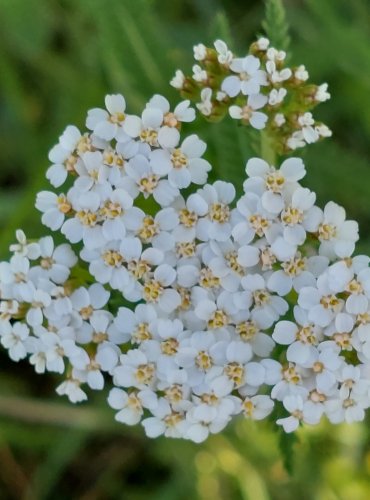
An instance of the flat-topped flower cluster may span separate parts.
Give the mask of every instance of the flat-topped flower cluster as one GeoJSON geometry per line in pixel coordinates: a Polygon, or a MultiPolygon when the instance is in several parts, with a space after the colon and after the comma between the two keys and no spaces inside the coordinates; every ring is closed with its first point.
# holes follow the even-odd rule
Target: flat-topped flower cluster
{"type": "MultiPolygon", "coordinates": [[[[166,98],[155,94],[139,117],[127,113],[125,99],[120,95],[107,95],[104,109],[89,110],[86,122],[87,134],[69,125],[49,154],[52,164],[46,174],[55,191],[40,191],[35,202],[45,226],[64,235],[69,243],[56,244],[50,235],[32,242],[19,230],[10,261],[0,263],[0,340],[14,362],[27,358],[38,373],[55,372],[64,376],[56,391],[76,403],[87,399],[87,389],[100,390],[110,386],[108,404],[117,411],[116,420],[131,425],[141,422],[150,438],[163,434],[200,442],[223,429],[234,416],[240,415],[257,420],[270,416],[289,433],[302,423],[317,424],[324,415],[333,423],[362,420],[370,402],[370,259],[365,256],[352,257],[358,237],[358,223],[346,220],[344,209],[331,201],[322,209],[315,205],[317,195],[299,183],[306,173],[301,158],[288,158],[277,168],[258,158],[248,159],[242,196],[237,201],[234,185],[220,180],[208,185],[207,176],[212,166],[203,156],[207,145],[196,135],[180,136],[181,123],[194,121],[195,113],[188,101],[180,102],[172,112],[166,98]]],[[[233,76],[224,89],[239,85],[233,76]]],[[[195,49],[200,61],[203,48],[195,49]]]]}

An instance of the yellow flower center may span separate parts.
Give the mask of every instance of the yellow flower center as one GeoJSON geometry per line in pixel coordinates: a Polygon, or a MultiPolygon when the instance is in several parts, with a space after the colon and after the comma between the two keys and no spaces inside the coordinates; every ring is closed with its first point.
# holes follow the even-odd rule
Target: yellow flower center
{"type": "Polygon", "coordinates": [[[97,221],[97,214],[88,210],[81,210],[76,213],[77,218],[79,219],[82,225],[90,227],[94,227],[96,225],[97,221]]]}
{"type": "Polygon", "coordinates": [[[317,343],[317,340],[313,330],[312,326],[308,326],[304,327],[301,327],[298,331],[296,335],[296,340],[297,340],[305,344],[313,345],[317,343]]]}
{"type": "Polygon", "coordinates": [[[270,295],[268,291],[264,289],[260,289],[253,292],[253,296],[254,302],[257,307],[261,307],[269,302],[270,298],[270,295]]]}
{"type": "Polygon", "coordinates": [[[271,171],[266,177],[265,181],[267,189],[273,192],[274,193],[281,193],[283,187],[285,182],[285,179],[281,173],[277,171],[271,171]]]}
{"type": "Polygon", "coordinates": [[[83,320],[88,320],[92,315],[94,311],[93,307],[90,304],[89,306],[83,307],[79,312],[79,313],[83,320]]]}
{"type": "Polygon", "coordinates": [[[140,139],[141,141],[146,143],[153,147],[158,147],[158,133],[156,130],[148,128],[148,129],[143,130],[140,134],[140,139]]]}
{"type": "Polygon", "coordinates": [[[322,223],[324,224],[320,224],[318,231],[319,235],[318,236],[320,240],[321,241],[325,241],[333,239],[336,235],[336,228],[334,225],[326,224],[322,223]]]}
{"type": "Polygon", "coordinates": [[[204,288],[214,288],[219,287],[220,283],[220,279],[218,277],[214,276],[213,272],[208,267],[201,269],[199,281],[199,285],[204,288]]]}
{"type": "Polygon", "coordinates": [[[65,195],[62,194],[58,196],[57,201],[58,210],[64,214],[65,214],[69,213],[72,209],[72,207],[70,203],[65,195]]]}
{"type": "Polygon", "coordinates": [[[209,370],[212,366],[213,365],[213,361],[210,355],[205,351],[200,351],[196,358],[196,364],[201,370],[205,371],[209,370]]]}
{"type": "Polygon", "coordinates": [[[220,310],[216,310],[208,321],[208,328],[213,329],[221,328],[229,324],[229,319],[227,315],[224,311],[220,310]]]}
{"type": "Polygon", "coordinates": [[[233,381],[236,386],[241,386],[244,382],[244,375],[245,371],[243,365],[240,364],[236,362],[232,362],[225,366],[224,371],[228,378],[233,381]]]}
{"type": "Polygon", "coordinates": [[[298,276],[300,274],[305,270],[306,266],[307,259],[298,255],[297,257],[293,258],[286,262],[282,263],[282,267],[286,274],[292,277],[298,276]]]}
{"type": "Polygon", "coordinates": [[[336,333],[333,335],[333,339],[338,346],[343,350],[351,351],[352,350],[351,337],[349,333],[336,333]]]}
{"type": "Polygon", "coordinates": [[[142,222],[142,224],[137,233],[140,239],[145,243],[149,243],[155,235],[157,235],[159,231],[159,229],[158,225],[153,218],[154,217],[149,216],[145,216],[142,222]]]}
{"type": "Polygon", "coordinates": [[[153,363],[149,363],[147,364],[143,364],[138,366],[135,373],[135,377],[137,381],[141,384],[150,384],[153,379],[155,372],[155,368],[153,363]]]}
{"type": "Polygon", "coordinates": [[[176,252],[178,257],[186,258],[187,257],[191,257],[195,255],[196,247],[196,245],[194,241],[190,242],[186,242],[178,243],[176,245],[176,252]]]}
{"type": "Polygon", "coordinates": [[[152,338],[152,336],[149,330],[149,326],[148,323],[139,323],[136,328],[132,334],[132,338],[134,342],[140,343],[146,340],[148,340],[152,338]]]}
{"type": "Polygon", "coordinates": [[[117,268],[121,266],[124,260],[122,255],[118,252],[113,250],[107,250],[102,256],[105,263],[108,266],[117,268]]]}
{"type": "Polygon", "coordinates": [[[122,123],[125,119],[125,114],[121,112],[117,112],[112,114],[111,114],[108,119],[111,123],[118,124],[122,123]]]}
{"type": "Polygon", "coordinates": [[[240,336],[243,341],[249,341],[254,338],[254,337],[259,330],[255,323],[253,321],[249,320],[242,323],[239,323],[236,327],[236,333],[240,336]]]}
{"type": "Polygon", "coordinates": [[[140,179],[138,187],[140,192],[148,194],[152,194],[157,186],[158,186],[159,180],[160,179],[158,175],[154,174],[151,174],[146,177],[144,177],[140,179]]]}
{"type": "Polygon", "coordinates": [[[283,369],[282,373],[284,380],[285,380],[289,383],[295,384],[295,385],[299,383],[301,379],[301,377],[297,372],[294,366],[290,366],[283,369]]]}
{"type": "Polygon", "coordinates": [[[40,266],[44,269],[47,270],[51,269],[55,261],[50,257],[44,257],[46,258],[42,258],[40,262],[40,266]]]}
{"type": "Polygon", "coordinates": [[[188,228],[194,227],[198,219],[198,217],[196,213],[188,210],[189,209],[181,209],[179,213],[179,220],[181,224],[188,228]]]}
{"type": "Polygon", "coordinates": [[[320,301],[320,304],[326,309],[330,309],[334,311],[338,310],[340,306],[340,300],[334,295],[329,295],[327,296],[323,296],[320,301]]]}
{"type": "Polygon", "coordinates": [[[287,225],[292,226],[303,222],[303,212],[300,210],[296,208],[292,207],[288,207],[287,209],[282,212],[281,217],[282,222],[287,225]]]}
{"type": "Polygon", "coordinates": [[[107,201],[104,206],[100,209],[100,213],[104,218],[113,219],[123,214],[123,210],[121,204],[110,201],[107,201]]]}
{"type": "Polygon", "coordinates": [[[177,148],[176,150],[175,148],[171,155],[171,161],[175,169],[181,169],[187,166],[188,162],[188,158],[187,157],[181,150],[182,149],[177,148]]]}
{"type": "Polygon", "coordinates": [[[177,353],[178,345],[179,347],[179,342],[174,338],[170,338],[168,339],[167,339],[161,343],[161,349],[162,353],[171,356],[177,353]]]}
{"type": "Polygon", "coordinates": [[[183,398],[183,391],[181,385],[177,384],[175,384],[165,389],[165,397],[172,403],[179,403],[183,398]]]}
{"type": "Polygon", "coordinates": [[[151,267],[150,266],[146,261],[142,260],[133,260],[129,262],[127,267],[130,273],[137,279],[141,279],[147,275],[150,271],[151,267]]]}
{"type": "Polygon", "coordinates": [[[224,223],[228,221],[229,221],[230,215],[230,210],[229,206],[222,203],[214,203],[210,208],[209,213],[209,217],[212,221],[220,223],[224,223]]]}
{"type": "Polygon", "coordinates": [[[226,262],[227,261],[229,266],[233,271],[239,275],[243,275],[244,274],[243,267],[238,263],[237,258],[238,257],[236,252],[230,252],[225,255],[226,262]]]}
{"type": "Polygon", "coordinates": [[[144,285],[143,293],[145,301],[150,302],[157,302],[162,294],[164,290],[161,284],[157,281],[153,279],[146,282],[144,285]]]}
{"type": "Polygon", "coordinates": [[[250,216],[248,220],[251,226],[254,230],[257,235],[257,236],[262,237],[264,236],[265,232],[269,227],[270,226],[270,222],[265,218],[259,215],[260,214],[257,214],[250,216]]]}
{"type": "Polygon", "coordinates": [[[361,284],[357,280],[353,279],[347,286],[346,291],[354,295],[358,295],[362,293],[363,292],[363,288],[361,284]]]}

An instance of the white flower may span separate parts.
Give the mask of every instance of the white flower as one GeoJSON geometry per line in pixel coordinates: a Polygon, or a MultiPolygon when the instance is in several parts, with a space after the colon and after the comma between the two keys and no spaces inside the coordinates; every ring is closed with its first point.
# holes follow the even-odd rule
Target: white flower
{"type": "Polygon", "coordinates": [[[79,349],[79,352],[69,358],[73,367],[72,374],[73,377],[83,382],[86,382],[91,389],[100,390],[104,388],[104,378],[102,374],[102,371],[112,372],[118,362],[119,354],[112,344],[105,342],[98,345],[96,354],[90,357],[84,349],[79,349]]]}
{"type": "Polygon", "coordinates": [[[88,248],[98,248],[102,243],[103,236],[102,232],[102,228],[98,223],[98,211],[101,202],[99,194],[90,191],[79,195],[77,199],[76,195],[73,205],[76,211],[75,215],[64,222],[62,226],[61,231],[71,243],[77,243],[82,240],[88,248]]]}
{"type": "Polygon", "coordinates": [[[149,108],[155,108],[160,109],[163,113],[163,122],[165,126],[172,127],[176,127],[182,122],[191,122],[195,120],[195,110],[190,107],[190,100],[186,100],[182,101],[174,108],[173,112],[170,111],[170,104],[166,98],[159,94],[155,94],[149,101],[146,107],[149,108]]]}
{"type": "Polygon", "coordinates": [[[137,155],[131,159],[126,166],[127,177],[121,180],[120,186],[124,188],[133,198],[137,197],[139,193],[142,193],[145,199],[151,196],[162,206],[169,206],[179,194],[179,189],[171,185],[167,179],[162,179],[159,175],[154,173],[148,159],[142,155],[137,155]]]}
{"type": "Polygon", "coordinates": [[[155,99],[149,102],[143,112],[141,118],[133,115],[127,117],[124,124],[124,130],[131,138],[139,138],[141,142],[152,147],[175,148],[179,142],[180,136],[179,132],[176,127],[179,116],[170,116],[168,112],[164,111],[163,101],[159,98],[162,96],[154,96],[155,99]]]}
{"type": "Polygon", "coordinates": [[[114,388],[109,392],[108,403],[114,410],[120,410],[116,413],[115,418],[118,422],[124,423],[128,425],[134,425],[139,423],[144,413],[144,407],[147,408],[155,407],[157,404],[157,397],[153,391],[148,390],[144,390],[136,392],[130,392],[129,394],[121,389],[114,388]]]}
{"type": "Polygon", "coordinates": [[[268,49],[270,42],[267,38],[263,37],[260,37],[256,42],[256,44],[259,50],[264,51],[265,51],[268,49]]]}
{"type": "Polygon", "coordinates": [[[26,320],[29,325],[33,327],[37,326],[42,324],[43,320],[43,309],[50,305],[51,301],[50,294],[41,289],[37,289],[33,284],[29,287],[23,289],[21,294],[23,301],[29,303],[29,308],[26,315],[26,320]]]}
{"type": "MultiPolygon", "coordinates": [[[[303,133],[300,129],[299,131],[295,131],[287,140],[286,144],[289,149],[293,150],[297,149],[306,145],[306,143],[304,139],[303,133]]],[[[285,123],[285,118],[284,121],[285,123]]]]}
{"type": "Polygon", "coordinates": [[[339,298],[334,294],[332,293],[323,279],[319,278],[317,282],[317,288],[309,286],[300,289],[298,299],[298,305],[307,311],[308,319],[316,325],[323,327],[328,326],[335,317],[343,308],[343,300],[339,298]]]}
{"type": "Polygon", "coordinates": [[[257,322],[249,319],[249,313],[245,313],[245,318],[236,322],[235,331],[242,341],[247,343],[252,347],[253,353],[262,358],[265,358],[270,355],[272,351],[275,346],[275,343],[271,336],[263,332],[257,322]]]}
{"type": "Polygon", "coordinates": [[[249,96],[246,104],[242,107],[235,105],[230,106],[229,113],[232,118],[240,120],[245,123],[250,123],[252,127],[253,127],[259,130],[264,128],[268,118],[268,116],[264,113],[255,110],[263,108],[267,102],[267,97],[261,94],[254,94],[249,96]]]}
{"type": "Polygon", "coordinates": [[[194,134],[186,138],[182,143],[180,147],[169,151],[159,149],[150,153],[150,164],[154,173],[161,176],[168,175],[168,179],[171,185],[180,189],[188,187],[191,183],[200,184],[204,184],[207,179],[207,172],[211,169],[211,165],[205,159],[201,158],[206,148],[206,144],[202,141],[194,134]]]}
{"type": "Polygon", "coordinates": [[[319,136],[317,132],[313,126],[315,123],[311,113],[307,112],[298,117],[298,123],[301,127],[301,132],[302,130],[303,137],[307,143],[308,144],[316,142],[318,140],[319,136]]]}
{"type": "Polygon", "coordinates": [[[193,74],[192,77],[195,81],[200,82],[207,82],[208,78],[208,74],[207,74],[206,70],[202,69],[202,67],[198,65],[193,65],[193,69],[192,67],[193,74]]]}
{"type": "Polygon", "coordinates": [[[296,182],[304,177],[306,172],[302,160],[298,158],[289,158],[282,163],[279,170],[277,170],[266,162],[258,158],[252,158],[247,162],[246,171],[249,177],[244,183],[244,189],[246,192],[250,190],[262,195],[262,205],[264,209],[271,213],[276,214],[280,213],[284,206],[284,200],[283,195],[289,190],[296,186],[296,182]]]}
{"type": "Polygon", "coordinates": [[[52,192],[46,191],[42,191],[37,194],[36,203],[35,205],[37,209],[43,213],[42,218],[42,223],[49,228],[54,231],[60,228],[63,224],[65,219],[65,215],[71,212],[72,206],[68,197],[63,194],[58,195],[52,192]]]}
{"type": "Polygon", "coordinates": [[[315,286],[316,282],[316,278],[322,274],[328,265],[328,259],[322,256],[312,256],[307,259],[298,252],[292,258],[286,261],[281,264],[282,269],[278,269],[271,274],[267,282],[270,289],[283,296],[289,293],[293,287],[298,293],[302,287],[315,286]]]}
{"type": "Polygon", "coordinates": [[[86,135],[82,136],[77,127],[69,125],[59,138],[59,143],[52,148],[49,153],[49,160],[54,164],[47,170],[46,177],[54,187],[60,187],[66,180],[69,172],[73,172],[76,163],[78,159],[78,154],[90,149],[92,140],[86,135]]]}
{"type": "Polygon", "coordinates": [[[322,216],[319,227],[319,233],[318,237],[321,243],[319,250],[320,254],[326,256],[331,259],[333,259],[337,256],[343,258],[348,257],[354,252],[355,244],[359,237],[358,232],[358,226],[357,222],[344,220],[346,215],[344,208],[333,202],[328,202],[325,207],[322,216]]]}
{"type": "Polygon", "coordinates": [[[66,395],[72,403],[77,403],[82,401],[87,400],[87,396],[85,392],[80,388],[80,381],[71,379],[65,381],[57,387],[56,392],[60,395],[66,395]]]}
{"type": "Polygon", "coordinates": [[[55,248],[53,239],[50,235],[39,240],[40,265],[32,267],[30,274],[31,280],[36,274],[38,279],[39,278],[52,280],[55,284],[63,284],[67,279],[70,273],[70,269],[77,263],[77,258],[69,244],[62,244],[55,248]]]}
{"type": "Polygon", "coordinates": [[[278,343],[284,345],[289,345],[286,355],[288,361],[296,363],[304,366],[310,363],[315,358],[316,350],[315,346],[317,345],[320,339],[321,330],[309,324],[299,328],[295,323],[288,321],[280,321],[275,326],[272,338],[278,343]]]}
{"type": "Polygon", "coordinates": [[[274,407],[274,403],[269,396],[261,395],[256,395],[258,396],[246,397],[242,403],[242,411],[245,416],[254,420],[261,420],[267,417],[272,411],[274,407]]]}
{"type": "Polygon", "coordinates": [[[203,61],[206,57],[207,53],[207,49],[205,45],[201,43],[199,43],[193,47],[194,56],[194,60],[195,59],[199,61],[203,61]]]}
{"type": "Polygon", "coordinates": [[[35,242],[29,242],[26,237],[25,233],[21,230],[19,228],[16,232],[17,243],[10,245],[9,249],[12,253],[20,255],[34,261],[36,259],[40,256],[40,251],[39,244],[35,242]]]}
{"type": "Polygon", "coordinates": [[[274,118],[274,123],[275,121],[276,126],[280,127],[287,121],[282,113],[277,113],[274,118]]]}
{"type": "Polygon", "coordinates": [[[214,46],[216,50],[218,55],[217,56],[219,63],[224,65],[228,67],[230,64],[233,58],[233,54],[232,53],[228,48],[225,42],[221,40],[217,40],[214,42],[214,46]]]}
{"type": "Polygon", "coordinates": [[[180,70],[176,70],[175,75],[171,80],[170,83],[171,86],[177,89],[181,90],[183,87],[185,81],[185,77],[184,73],[180,70]]]}
{"type": "Polygon", "coordinates": [[[200,96],[201,98],[201,102],[196,104],[197,109],[204,115],[207,116],[211,115],[213,107],[212,100],[212,89],[208,87],[206,87],[201,90],[200,96]]]}
{"type": "Polygon", "coordinates": [[[309,76],[309,75],[304,65],[299,65],[294,72],[294,75],[295,79],[296,79],[303,82],[304,81],[308,80],[309,76]]]}
{"type": "Polygon", "coordinates": [[[73,292],[70,298],[72,304],[73,310],[78,313],[77,321],[80,325],[83,319],[85,321],[92,317],[94,311],[99,310],[105,306],[109,299],[110,293],[104,289],[102,285],[98,283],[95,283],[88,288],[81,287],[73,292]]]}
{"type": "Polygon", "coordinates": [[[162,311],[166,313],[172,313],[181,303],[181,298],[178,292],[171,287],[176,278],[176,271],[170,266],[166,264],[161,264],[155,270],[152,279],[148,279],[144,284],[143,289],[143,297],[146,302],[157,304],[162,311]]]}
{"type": "Polygon", "coordinates": [[[126,118],[125,112],[126,104],[124,97],[119,94],[115,95],[107,95],[105,98],[105,104],[108,111],[98,108],[93,109],[89,111],[86,123],[87,128],[93,131],[95,135],[105,140],[110,140],[118,137],[119,130],[126,118]]]}
{"type": "Polygon", "coordinates": [[[283,402],[284,408],[292,415],[289,417],[278,419],[276,423],[283,426],[285,432],[292,432],[297,429],[301,421],[313,425],[318,424],[321,418],[323,411],[321,407],[309,400],[305,401],[299,396],[289,395],[284,398],[283,402]]]}
{"type": "Polygon", "coordinates": [[[315,128],[316,132],[320,135],[318,136],[325,138],[330,137],[332,136],[332,132],[329,128],[329,127],[324,124],[321,124],[317,125],[316,123],[315,128]]]}
{"type": "Polygon", "coordinates": [[[247,291],[253,302],[253,309],[251,315],[252,319],[262,326],[262,328],[268,328],[281,316],[286,313],[288,309],[288,305],[286,301],[280,297],[275,295],[272,295],[267,288],[264,277],[258,274],[250,274],[242,278],[241,283],[242,287],[247,291]]]}
{"type": "Polygon", "coordinates": [[[264,209],[262,206],[261,198],[256,194],[252,192],[246,192],[247,193],[237,201],[237,210],[235,220],[235,225],[233,226],[232,233],[233,238],[241,245],[245,245],[251,242],[255,236],[263,237],[270,226],[271,226],[273,215],[264,209]]]}
{"type": "Polygon", "coordinates": [[[199,220],[197,227],[197,236],[200,240],[205,241],[212,239],[219,241],[225,241],[230,237],[232,228],[231,223],[231,211],[229,205],[233,200],[235,196],[235,189],[233,185],[229,183],[221,181],[217,181],[212,185],[206,185],[203,189],[199,189],[196,194],[192,195],[192,203],[200,209],[202,205],[207,212],[207,216],[199,220]]]}
{"type": "Polygon", "coordinates": [[[230,68],[233,72],[238,73],[238,76],[234,75],[226,77],[221,86],[221,89],[231,97],[237,96],[240,92],[245,95],[259,94],[260,90],[260,85],[267,85],[266,73],[260,69],[260,60],[254,56],[249,55],[242,59],[238,58],[233,59],[230,65],[230,68]]]}
{"type": "Polygon", "coordinates": [[[138,349],[131,349],[126,354],[122,354],[120,358],[120,363],[113,371],[113,380],[116,385],[124,387],[135,387],[139,389],[145,389],[153,386],[155,380],[156,372],[154,363],[150,363],[146,355],[138,349]]]}
{"type": "Polygon", "coordinates": [[[272,89],[268,97],[268,101],[270,105],[275,106],[283,102],[284,99],[287,94],[287,90],[285,88],[281,88],[279,89],[272,89]]]}
{"type": "MultiPolygon", "coordinates": [[[[267,78],[271,81],[272,84],[281,83],[291,78],[292,72],[290,68],[284,68],[279,71],[276,64],[275,60],[269,59],[266,63],[267,78]]],[[[278,60],[281,60],[282,54],[286,54],[282,51],[278,52],[276,50],[272,58],[276,58],[278,60]],[[275,57],[275,54],[278,54],[277,57],[275,57]]],[[[271,48],[267,50],[269,58],[269,51],[271,51],[271,48]]]]}
{"type": "Polygon", "coordinates": [[[330,94],[327,90],[328,88],[328,84],[326,83],[322,83],[324,84],[319,85],[316,92],[315,96],[315,100],[319,102],[323,102],[329,99],[330,99],[331,95],[330,94]]]}
{"type": "Polygon", "coordinates": [[[29,337],[30,331],[27,325],[23,323],[17,322],[12,326],[9,322],[2,324],[1,331],[0,341],[3,346],[8,350],[9,357],[14,361],[18,361],[25,358],[27,355],[27,349],[26,345],[29,337]]]}
{"type": "Polygon", "coordinates": [[[187,414],[187,422],[190,424],[184,436],[194,442],[199,443],[207,439],[209,433],[219,433],[227,424],[231,417],[229,416],[223,418],[218,416],[218,412],[216,408],[205,405],[200,405],[192,408],[187,414]]]}

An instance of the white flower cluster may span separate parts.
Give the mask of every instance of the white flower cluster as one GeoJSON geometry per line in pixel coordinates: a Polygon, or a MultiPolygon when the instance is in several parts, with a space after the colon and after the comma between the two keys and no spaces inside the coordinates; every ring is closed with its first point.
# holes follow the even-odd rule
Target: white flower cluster
{"type": "Polygon", "coordinates": [[[306,83],[309,77],[307,70],[303,65],[291,68],[285,66],[286,52],[271,47],[268,38],[261,38],[250,47],[249,54],[242,58],[234,56],[223,41],[217,40],[214,44],[215,49],[210,49],[201,43],[194,47],[194,57],[198,64],[194,65],[192,77],[187,79],[181,70],[177,70],[175,77],[171,80],[171,85],[187,94],[195,100],[190,82],[198,89],[200,100],[196,105],[199,111],[207,117],[220,115],[220,107],[225,107],[231,117],[258,130],[263,129],[267,126],[271,129],[281,129],[274,132],[282,139],[285,150],[290,151],[318,141],[319,139],[332,136],[328,126],[314,120],[312,113],[306,110],[330,98],[326,83],[319,86],[310,85],[306,83]]]}
{"type": "MultiPolygon", "coordinates": [[[[171,113],[167,99],[154,95],[140,117],[126,114],[124,98],[118,94],[106,97],[106,109],[91,109],[86,124],[91,133],[84,134],[69,125],[49,155],[53,164],[46,175],[54,187],[67,186],[64,193],[40,192],[36,202],[44,224],[54,231],[59,230],[79,250],[79,260],[68,243],[55,246],[51,235],[29,243],[22,231],[17,231],[17,243],[11,247],[13,258],[0,264],[0,340],[14,362],[28,357],[38,374],[46,371],[64,374],[65,378],[56,390],[76,403],[87,398],[84,386],[100,391],[108,380],[114,383],[107,399],[118,421],[131,425],[141,422],[148,436],[182,437],[201,443],[209,434],[221,431],[236,414],[259,421],[275,411],[273,419],[288,432],[295,430],[301,422],[316,424],[324,414],[332,422],[363,420],[365,408],[370,407],[370,282],[369,257],[351,257],[358,237],[357,223],[345,220],[345,210],[330,201],[323,210],[315,205],[316,194],[298,184],[305,174],[304,162],[297,158],[286,159],[278,169],[255,157],[247,162],[243,196],[235,203],[235,186],[219,180],[212,184],[205,184],[211,166],[202,156],[207,145],[193,134],[180,141],[180,123],[194,120],[194,112],[184,100],[171,113]],[[186,197],[180,192],[192,183],[203,186],[186,197]]],[[[221,46],[224,64],[232,64],[234,58],[221,46]]],[[[202,58],[202,47],[197,48],[197,58],[202,58]]]]}

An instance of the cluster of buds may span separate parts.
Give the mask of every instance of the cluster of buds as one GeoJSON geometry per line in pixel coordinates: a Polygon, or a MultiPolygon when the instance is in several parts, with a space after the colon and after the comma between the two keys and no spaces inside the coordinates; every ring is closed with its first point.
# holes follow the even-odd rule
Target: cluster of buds
{"type": "Polygon", "coordinates": [[[309,76],[305,66],[291,67],[286,66],[286,52],[271,47],[268,38],[261,38],[252,43],[246,56],[241,58],[234,55],[223,41],[217,40],[212,49],[200,43],[194,47],[194,57],[197,63],[192,67],[193,72],[192,76],[186,76],[178,69],[170,84],[181,91],[181,95],[195,103],[199,111],[210,121],[218,121],[228,114],[243,124],[259,130],[265,129],[271,141],[271,147],[279,154],[285,154],[326,137],[331,137],[331,130],[324,124],[313,119],[311,111],[316,105],[330,98],[326,83],[318,86],[308,83],[309,76]]]}
{"type": "MultiPolygon", "coordinates": [[[[156,95],[148,102],[141,116],[128,114],[123,95],[108,95],[105,100],[106,108],[89,110],[84,133],[69,125],[49,155],[52,164],[46,175],[54,189],[37,194],[36,204],[45,226],[62,234],[69,242],[56,246],[51,235],[32,242],[19,230],[10,261],[0,263],[0,342],[14,362],[27,358],[38,373],[55,372],[64,376],[56,390],[75,403],[85,400],[89,391],[109,387],[108,404],[117,411],[116,420],[131,425],[141,422],[150,438],[163,435],[200,442],[223,429],[237,415],[259,420],[269,416],[287,432],[295,431],[300,423],[317,424],[324,415],[333,423],[359,421],[370,404],[370,273],[368,256],[352,257],[358,237],[358,223],[346,220],[344,209],[331,201],[322,209],[315,205],[316,194],[300,184],[306,172],[301,158],[287,158],[278,168],[257,157],[248,159],[242,196],[237,200],[234,185],[220,180],[208,185],[207,177],[212,165],[203,157],[207,145],[195,134],[182,138],[182,124],[194,121],[196,112],[185,99],[172,110],[164,96],[156,95]]],[[[197,45],[195,55],[214,74],[223,97],[211,103],[209,116],[224,105],[234,115],[240,99],[261,99],[260,88],[271,89],[278,81],[299,90],[289,70],[282,67],[283,56],[268,48],[268,41],[260,40],[252,46],[253,55],[236,61],[223,42],[216,42],[216,52],[197,45]],[[251,78],[227,74],[242,68],[251,78]],[[259,69],[262,58],[270,73],[259,69]],[[223,69],[219,76],[213,68],[223,69]]],[[[175,84],[199,88],[201,70],[194,69],[197,80],[188,81],[178,74],[175,84]]],[[[267,125],[277,117],[269,103],[267,125]]],[[[304,69],[294,72],[304,81],[304,69]]],[[[254,124],[260,119],[257,111],[250,123],[254,124]]],[[[203,103],[197,107],[204,113],[203,103]]]]}

